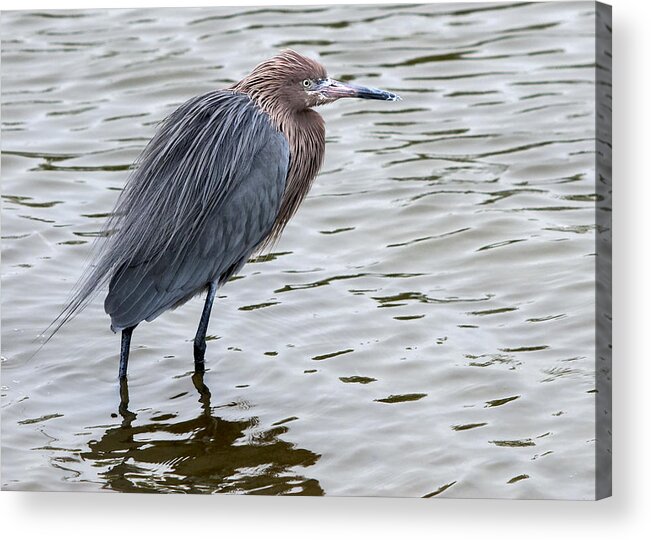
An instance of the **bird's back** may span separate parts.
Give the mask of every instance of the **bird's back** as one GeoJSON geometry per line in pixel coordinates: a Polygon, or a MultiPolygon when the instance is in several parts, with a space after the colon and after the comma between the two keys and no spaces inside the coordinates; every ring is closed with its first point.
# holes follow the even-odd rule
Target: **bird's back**
{"type": "Polygon", "coordinates": [[[217,91],[194,98],[183,105],[166,120],[145,151],[116,208],[117,230],[99,263],[111,266],[109,289],[104,308],[110,316],[113,330],[118,331],[155,318],[168,309],[178,306],[200,292],[212,281],[223,282],[240,268],[270,233],[277,216],[285,187],[289,162],[289,149],[285,136],[276,130],[267,116],[246,95],[227,91],[217,91]]]}

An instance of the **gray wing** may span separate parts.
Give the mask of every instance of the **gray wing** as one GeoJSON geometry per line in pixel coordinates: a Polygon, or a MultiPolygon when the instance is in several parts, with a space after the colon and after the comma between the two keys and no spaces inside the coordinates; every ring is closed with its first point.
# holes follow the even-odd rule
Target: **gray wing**
{"type": "Polygon", "coordinates": [[[171,117],[163,128],[162,140],[153,140],[144,159],[145,170],[141,177],[134,177],[135,186],[129,186],[122,209],[124,229],[116,234],[135,238],[139,243],[131,257],[114,267],[104,308],[111,317],[112,329],[118,331],[135,325],[144,320],[152,320],[165,311],[180,305],[205,289],[209,281],[223,283],[244,264],[250,255],[268,235],[276,219],[285,187],[289,158],[287,139],[274,128],[266,115],[260,112],[246,96],[217,91],[219,108],[195,107],[194,112],[171,117]],[[155,198],[159,204],[138,204],[143,199],[155,198]]]}

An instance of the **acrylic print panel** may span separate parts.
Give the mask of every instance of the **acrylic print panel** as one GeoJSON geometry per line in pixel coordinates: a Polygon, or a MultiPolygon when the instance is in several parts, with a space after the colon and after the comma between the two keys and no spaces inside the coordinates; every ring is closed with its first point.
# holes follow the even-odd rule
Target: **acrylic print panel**
{"type": "Polygon", "coordinates": [[[5,12],[2,17],[2,489],[29,490],[393,496],[410,497],[593,499],[610,494],[610,7],[588,2],[405,5],[312,6],[5,12]],[[129,175],[129,169],[165,117],[193,96],[234,85],[260,62],[289,47],[325,65],[331,78],[397,92],[403,101],[344,99],[317,109],[326,122],[325,162],[309,193],[277,244],[251,259],[217,294],[208,330],[205,375],[193,374],[193,339],[202,310],[203,296],[138,327],[133,334],[127,381],[117,381],[120,338],[112,333],[103,306],[104,290],[40,350],[38,337],[64,306],[129,175]]]}

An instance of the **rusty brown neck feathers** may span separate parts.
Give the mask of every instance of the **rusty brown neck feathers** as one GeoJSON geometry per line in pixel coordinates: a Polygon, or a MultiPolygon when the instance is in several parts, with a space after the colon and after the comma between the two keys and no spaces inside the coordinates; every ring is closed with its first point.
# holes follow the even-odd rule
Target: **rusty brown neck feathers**
{"type": "Polygon", "coordinates": [[[281,54],[259,65],[244,79],[231,88],[235,91],[245,93],[268,115],[276,128],[285,135],[289,143],[290,161],[285,190],[278,216],[265,245],[273,243],[278,237],[305,197],[323,162],[325,146],[325,127],[322,117],[307,106],[301,84],[302,80],[327,77],[325,68],[318,63],[293,51],[283,51],[281,54]]]}

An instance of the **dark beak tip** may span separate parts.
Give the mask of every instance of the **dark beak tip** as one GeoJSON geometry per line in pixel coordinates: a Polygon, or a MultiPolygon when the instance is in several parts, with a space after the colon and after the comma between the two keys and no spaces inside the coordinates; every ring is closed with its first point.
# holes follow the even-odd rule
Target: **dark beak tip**
{"type": "Polygon", "coordinates": [[[344,83],[334,80],[329,80],[322,90],[322,94],[330,98],[337,99],[345,97],[352,97],[365,99],[389,101],[402,101],[401,97],[394,93],[376,88],[362,86],[351,83],[344,83]]]}

